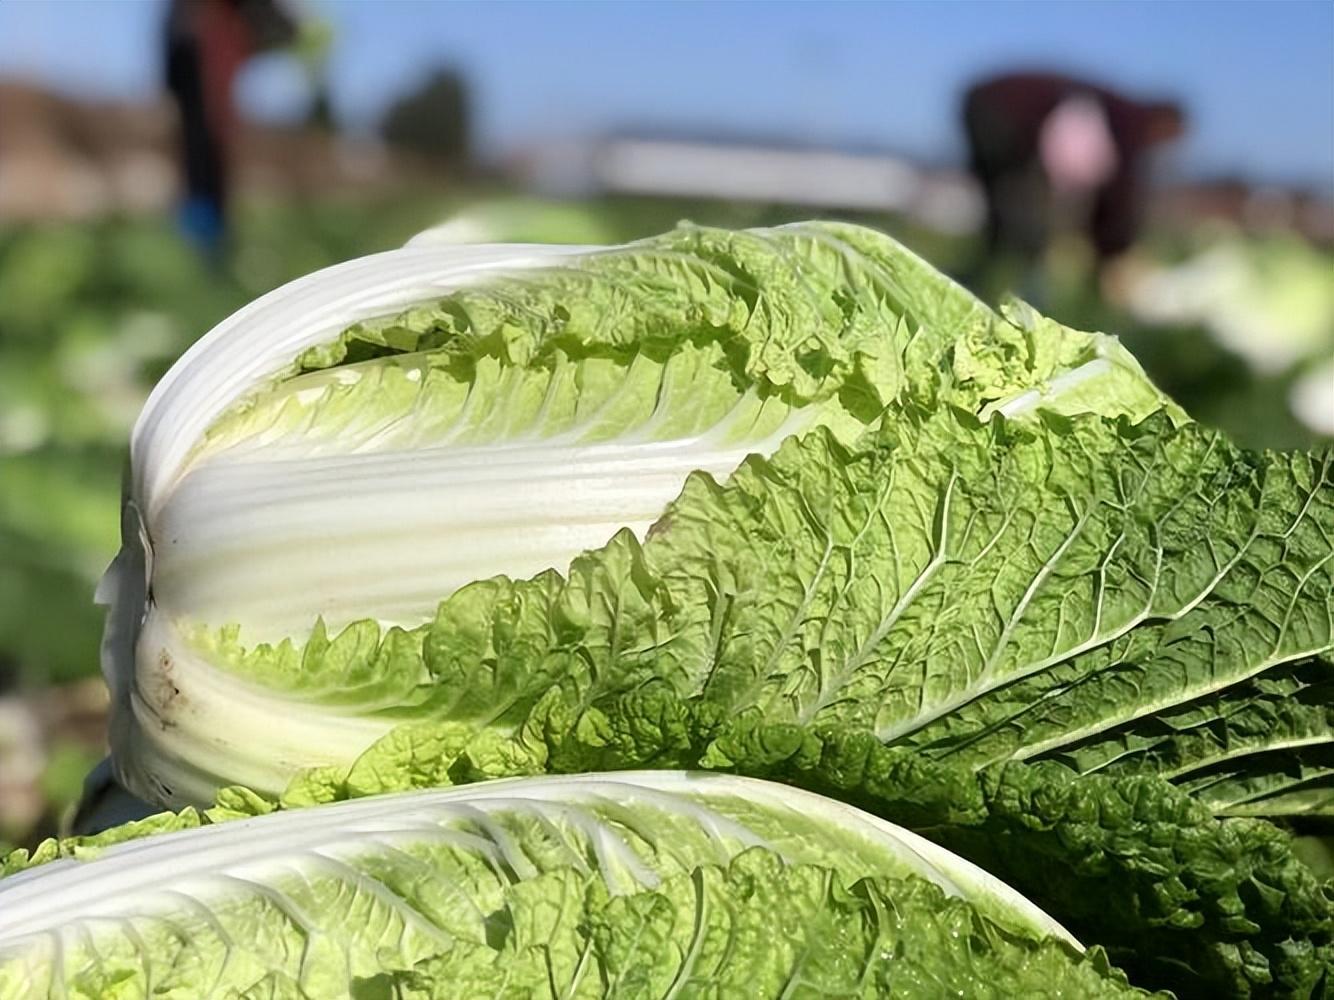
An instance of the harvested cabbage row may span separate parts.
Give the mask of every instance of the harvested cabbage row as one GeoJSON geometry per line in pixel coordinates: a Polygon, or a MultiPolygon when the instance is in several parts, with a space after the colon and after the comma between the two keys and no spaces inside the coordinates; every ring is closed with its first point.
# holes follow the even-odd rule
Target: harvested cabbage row
{"type": "Polygon", "coordinates": [[[852,226],[809,224],[737,233],[691,228],[615,249],[412,248],[323,272],[256,302],[200,342],[162,382],[136,428],[123,551],[107,579],[106,669],[115,689],[114,761],[132,791],[163,804],[205,803],[228,783],[307,802],[511,775],[650,767],[704,767],[781,779],[870,806],[969,853],[1125,963],[1137,983],[1241,994],[1272,990],[1302,996],[1326,982],[1334,929],[1329,890],[1293,856],[1288,835],[1254,818],[1329,814],[1334,780],[1329,684],[1334,632],[1334,460],[1329,453],[1250,454],[1184,417],[1113,338],[1068,330],[1015,303],[998,315],[889,239],[852,226]]]}
{"type": "Polygon", "coordinates": [[[222,822],[259,801],[233,793],[231,809],[163,815],[77,844],[51,842],[0,883],[0,998],[227,997],[402,997],[653,998],[669,996],[896,997],[1059,995],[1086,997],[1140,997],[1096,950],[1086,955],[1055,922],[998,881],[922,838],[831,800],[750,779],[665,772],[497,781],[456,790],[404,793],[222,822]]]}

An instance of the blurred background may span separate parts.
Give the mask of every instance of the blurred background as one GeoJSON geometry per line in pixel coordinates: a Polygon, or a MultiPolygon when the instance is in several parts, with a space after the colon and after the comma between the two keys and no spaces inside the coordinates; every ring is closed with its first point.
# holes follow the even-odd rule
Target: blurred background
{"type": "Polygon", "coordinates": [[[120,482],[131,424],[153,383],[191,342],[248,300],[315,268],[400,244],[424,228],[443,241],[617,242],[653,234],[684,220],[735,227],[832,216],[882,227],[990,299],[1012,290],[1071,326],[1119,333],[1158,382],[1195,415],[1254,447],[1291,447],[1334,436],[1334,3],[1314,2],[1137,4],[469,3],[238,0],[0,3],[0,850],[53,833],[68,821],[86,770],[102,756],[105,697],[96,666],[101,620],[92,589],[118,544],[120,482]]]}

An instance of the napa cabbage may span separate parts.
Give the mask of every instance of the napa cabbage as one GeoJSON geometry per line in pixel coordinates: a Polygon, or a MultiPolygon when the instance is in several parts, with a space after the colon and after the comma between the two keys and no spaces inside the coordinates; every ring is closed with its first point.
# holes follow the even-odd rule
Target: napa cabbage
{"type": "Polygon", "coordinates": [[[513,776],[645,768],[703,768],[776,779],[859,804],[930,835],[1012,883],[1083,939],[1105,945],[1138,983],[1225,994],[1307,994],[1327,983],[1334,938],[1330,888],[1297,859],[1281,822],[1327,817],[1334,808],[1334,716],[1330,700],[1334,618],[1334,456],[1326,452],[1253,453],[1185,417],[1113,337],[1069,330],[1016,302],[994,311],[890,239],[854,226],[814,223],[738,233],[690,227],[622,248],[413,246],[318,273],[259,299],[203,338],[158,385],[135,429],[121,553],[102,585],[110,607],[103,662],[114,692],[113,764],[131,791],[164,805],[207,804],[227,784],[310,803],[513,776]]]}

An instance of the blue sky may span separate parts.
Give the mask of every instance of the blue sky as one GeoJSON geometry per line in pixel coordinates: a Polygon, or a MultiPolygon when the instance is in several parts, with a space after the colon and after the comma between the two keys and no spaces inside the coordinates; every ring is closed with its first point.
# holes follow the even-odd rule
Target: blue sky
{"type": "MultiPolygon", "coordinates": [[[[529,139],[641,124],[876,143],[937,160],[959,155],[956,99],[966,80],[979,72],[1020,63],[1050,65],[1115,82],[1132,91],[1178,95],[1192,111],[1191,134],[1177,154],[1182,168],[1194,172],[1237,172],[1334,188],[1334,2],[1310,2],[854,3],[558,3],[444,3],[425,0],[307,0],[337,31],[331,65],[336,109],[347,122],[366,126],[391,98],[443,61],[463,67],[475,89],[479,136],[487,150],[509,149],[529,139]]],[[[124,97],[148,96],[156,86],[160,3],[155,0],[9,0],[0,4],[0,73],[35,76],[70,90],[124,97]]],[[[281,59],[254,64],[242,82],[243,104],[259,115],[278,117],[301,101],[301,92],[281,59]]]]}

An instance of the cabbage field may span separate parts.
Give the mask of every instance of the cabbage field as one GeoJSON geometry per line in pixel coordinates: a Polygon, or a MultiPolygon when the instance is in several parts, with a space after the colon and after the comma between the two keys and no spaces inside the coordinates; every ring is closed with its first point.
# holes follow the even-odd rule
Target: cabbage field
{"type": "Polygon", "coordinates": [[[632,200],[575,205],[491,197],[464,207],[423,196],[381,204],[247,205],[224,263],[198,259],[162,221],[130,220],[0,231],[0,708],[17,720],[0,749],[37,777],[0,783],[0,839],[25,847],[0,862],[0,996],[715,996],[1058,995],[1316,996],[1334,988],[1334,890],[1323,854],[1334,795],[1334,455],[1322,432],[1334,328],[1327,255],[1303,244],[1218,233],[1152,242],[1112,304],[1054,262],[1039,303],[981,301],[947,275],[970,258],[969,244],[876,219],[798,223],[784,210],[632,200]],[[86,837],[38,840],[68,830],[82,774],[101,754],[98,663],[106,673],[115,777],[157,814],[86,837]]]}

